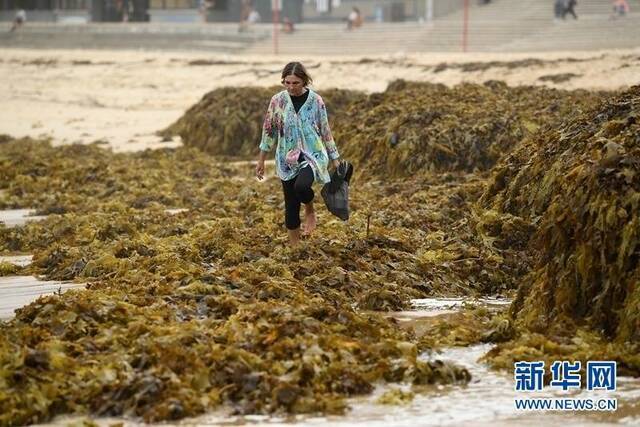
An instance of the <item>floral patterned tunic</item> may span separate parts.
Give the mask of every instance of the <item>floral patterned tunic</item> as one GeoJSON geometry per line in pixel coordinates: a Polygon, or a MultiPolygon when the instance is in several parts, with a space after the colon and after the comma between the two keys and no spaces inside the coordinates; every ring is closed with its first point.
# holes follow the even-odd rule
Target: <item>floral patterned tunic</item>
{"type": "Polygon", "coordinates": [[[314,174],[315,182],[323,184],[330,182],[330,176],[328,170],[329,159],[334,160],[340,157],[329,126],[326,108],[321,96],[309,89],[309,96],[297,114],[288,92],[284,90],[273,96],[271,100],[264,120],[261,143],[259,147],[262,151],[269,152],[276,143],[275,161],[277,173],[281,180],[290,180],[296,177],[301,169],[307,165],[311,166],[314,174]],[[303,154],[305,161],[297,163],[298,153],[303,154]]]}

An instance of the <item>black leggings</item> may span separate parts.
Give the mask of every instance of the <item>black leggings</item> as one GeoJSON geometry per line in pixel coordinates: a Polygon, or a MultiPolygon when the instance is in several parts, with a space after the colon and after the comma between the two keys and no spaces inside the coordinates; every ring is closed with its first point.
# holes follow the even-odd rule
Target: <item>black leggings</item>
{"type": "Polygon", "coordinates": [[[287,229],[292,230],[298,229],[301,223],[300,218],[300,209],[301,203],[310,203],[314,197],[314,193],[311,187],[314,181],[313,169],[309,166],[302,168],[297,176],[291,180],[286,181],[282,181],[285,203],[285,222],[287,229]]]}

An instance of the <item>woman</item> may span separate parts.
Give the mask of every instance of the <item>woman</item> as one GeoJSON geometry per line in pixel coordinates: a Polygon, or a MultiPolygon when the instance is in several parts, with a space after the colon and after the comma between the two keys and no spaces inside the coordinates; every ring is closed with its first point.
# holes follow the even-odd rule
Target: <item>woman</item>
{"type": "Polygon", "coordinates": [[[305,68],[300,62],[291,62],[285,66],[282,72],[282,83],[285,89],[272,97],[264,120],[259,158],[256,168],[256,176],[261,180],[264,176],[266,154],[276,145],[275,161],[277,174],[282,182],[285,204],[285,222],[288,232],[290,245],[294,246],[298,244],[300,237],[300,205],[305,204],[305,216],[304,233],[309,234],[316,228],[316,217],[313,203],[314,195],[312,183],[327,184],[330,180],[328,168],[330,162],[337,168],[339,155],[329,127],[327,112],[322,97],[308,87],[312,80],[305,68]]]}

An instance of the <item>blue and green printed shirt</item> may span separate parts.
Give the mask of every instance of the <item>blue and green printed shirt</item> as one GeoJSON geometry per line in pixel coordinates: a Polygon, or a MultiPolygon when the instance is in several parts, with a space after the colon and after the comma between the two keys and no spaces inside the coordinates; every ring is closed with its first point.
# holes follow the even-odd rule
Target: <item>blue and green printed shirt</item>
{"type": "Polygon", "coordinates": [[[339,159],[339,154],[329,127],[327,112],[323,99],[314,91],[308,88],[309,94],[307,99],[297,114],[288,92],[284,90],[273,96],[271,100],[264,120],[260,150],[268,152],[276,145],[275,161],[277,174],[281,180],[291,180],[297,176],[301,168],[310,165],[314,173],[315,182],[323,184],[330,182],[330,176],[328,170],[329,160],[339,159]],[[300,163],[290,165],[285,161],[287,154],[296,149],[300,150],[305,160],[300,163]]]}

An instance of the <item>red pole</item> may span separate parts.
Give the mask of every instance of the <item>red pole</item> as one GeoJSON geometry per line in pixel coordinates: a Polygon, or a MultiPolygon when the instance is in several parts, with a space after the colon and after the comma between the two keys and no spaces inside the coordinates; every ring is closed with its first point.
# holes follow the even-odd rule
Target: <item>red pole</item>
{"type": "Polygon", "coordinates": [[[464,0],[464,12],[463,25],[462,46],[462,50],[463,52],[467,52],[468,42],[468,32],[469,10],[469,0],[464,0]]]}
{"type": "Polygon", "coordinates": [[[278,53],[278,43],[279,21],[279,11],[280,7],[279,6],[280,0],[272,0],[273,12],[272,14],[274,27],[273,28],[273,36],[274,54],[277,55],[278,53]]]}

